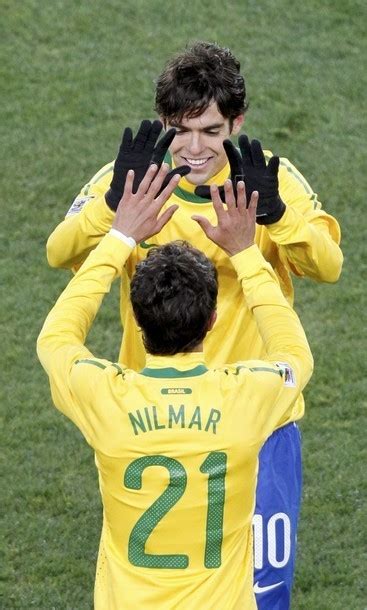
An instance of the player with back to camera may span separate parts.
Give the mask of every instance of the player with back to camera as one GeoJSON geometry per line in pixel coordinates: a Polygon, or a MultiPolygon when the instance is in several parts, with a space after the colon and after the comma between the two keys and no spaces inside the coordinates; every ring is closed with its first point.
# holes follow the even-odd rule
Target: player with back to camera
{"type": "Polygon", "coordinates": [[[184,242],[173,242],[151,249],[147,258],[138,264],[131,282],[131,303],[147,352],[146,364],[141,373],[93,356],[83,343],[106,292],[134,252],[134,243],[147,239],[169,225],[180,210],[174,203],[159,213],[181,177],[174,174],[162,192],[162,183],[169,169],[164,164],[156,176],[157,165],[152,166],[133,193],[134,172],[127,173],[124,191],[110,233],[103,238],[64,291],[46,319],[38,340],[38,355],[49,377],[54,404],[76,424],[95,451],[103,506],[103,522],[95,585],[95,610],[197,609],[256,610],[253,582],[251,521],[254,508],[258,455],[263,442],[276,427],[287,423],[292,415],[293,404],[312,373],[312,356],[299,319],[281,292],[276,275],[254,243],[257,193],[253,193],[247,209],[244,182],[238,182],[235,195],[230,181],[225,182],[225,208],[215,185],[210,188],[216,217],[214,225],[195,214],[192,221],[201,225],[208,239],[220,249],[232,267],[251,315],[262,337],[267,355],[266,359],[244,361],[208,369],[203,352],[203,340],[216,322],[217,272],[212,262],[201,252],[184,242]]]}
{"type": "MultiPolygon", "coordinates": [[[[239,178],[244,177],[249,195],[254,189],[260,193],[255,241],[265,258],[272,266],[288,303],[293,304],[292,274],[322,282],[336,282],[341,271],[342,255],[339,247],[340,233],[337,221],[323,210],[315,194],[299,171],[285,157],[266,166],[271,153],[263,150],[257,140],[251,142],[243,135],[239,137],[239,152],[226,139],[239,134],[247,108],[246,89],[239,62],[229,50],[212,43],[198,42],[170,60],[157,80],[156,91],[156,109],[166,129],[173,127],[178,131],[172,141],[166,140],[158,153],[153,149],[160,132],[159,122],[143,122],[135,139],[122,144],[115,161],[105,166],[87,183],[73,203],[65,220],[59,224],[48,240],[47,253],[50,264],[57,267],[77,267],[110,229],[122,191],[127,169],[131,166],[136,170],[135,187],[151,161],[162,162],[165,145],[170,146],[166,158],[173,167],[179,167],[183,176],[168,203],[180,206],[172,219],[154,239],[141,240],[127,261],[121,284],[121,319],[124,330],[120,355],[121,361],[138,370],[144,368],[146,356],[142,338],[132,317],[128,295],[129,280],[138,262],[145,259],[151,247],[176,239],[184,239],[203,250],[218,268],[218,323],[204,341],[204,355],[209,366],[250,358],[263,358],[266,354],[264,341],[243,296],[234,270],[225,254],[201,232],[191,215],[198,214],[212,223],[215,216],[207,187],[214,182],[222,186],[227,177],[232,177],[235,185],[239,178]],[[183,165],[192,170],[185,176],[183,165]]],[[[288,610],[294,571],[297,525],[301,495],[301,441],[297,422],[304,414],[304,404],[301,396],[294,404],[291,423],[279,427],[266,442],[260,455],[256,506],[254,519],[255,565],[254,585],[260,610],[288,610]]]]}

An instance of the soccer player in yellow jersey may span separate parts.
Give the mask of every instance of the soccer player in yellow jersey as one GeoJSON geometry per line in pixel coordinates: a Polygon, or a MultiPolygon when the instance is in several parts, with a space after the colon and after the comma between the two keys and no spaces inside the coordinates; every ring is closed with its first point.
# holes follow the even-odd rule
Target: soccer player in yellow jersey
{"type": "MultiPolygon", "coordinates": [[[[183,239],[200,248],[216,265],[219,279],[218,319],[214,329],[204,340],[204,355],[209,366],[250,358],[266,357],[265,344],[242,293],[235,271],[220,247],[209,240],[192,218],[192,214],[199,214],[213,223],[214,213],[207,188],[212,182],[222,186],[227,177],[232,176],[235,185],[239,177],[245,177],[248,192],[256,189],[260,193],[255,241],[263,255],[273,268],[285,297],[293,305],[292,275],[311,278],[319,282],[336,282],[342,267],[342,254],[339,247],[340,233],[337,221],[323,210],[317,196],[297,169],[286,158],[281,158],[277,174],[268,175],[259,142],[249,142],[244,135],[238,139],[242,151],[238,159],[232,149],[223,147],[224,139],[240,133],[247,107],[245,83],[240,73],[240,64],[229,50],[210,43],[199,42],[171,60],[158,78],[156,93],[156,109],[166,128],[175,127],[178,132],[170,145],[167,159],[172,167],[187,166],[192,171],[181,179],[168,201],[179,206],[170,223],[154,238],[140,241],[126,262],[121,289],[121,318],[124,331],[119,360],[139,371],[145,364],[145,351],[141,336],[133,319],[128,294],[129,280],[138,262],[145,259],[150,248],[177,239],[183,239]]],[[[294,571],[297,523],[301,496],[301,445],[299,432],[296,422],[303,416],[304,406],[301,396],[294,404],[291,422],[278,428],[265,444],[260,456],[256,509],[254,518],[255,558],[254,586],[260,610],[287,610],[290,605],[290,594],[294,571]]],[[[117,203],[122,193],[121,184],[120,149],[116,162],[106,165],[87,183],[73,203],[66,218],[50,236],[47,247],[48,260],[52,266],[76,269],[112,226],[117,203]]],[[[270,151],[264,151],[266,161],[271,157],[270,151]]]]}
{"type": "Polygon", "coordinates": [[[147,352],[146,364],[141,372],[93,356],[83,343],[104,296],[134,251],[134,244],[147,239],[169,225],[180,210],[174,203],[159,214],[180,176],[174,175],[161,193],[161,186],[169,168],[152,165],[134,195],[133,190],[134,171],[127,172],[124,192],[111,229],[87,259],[48,315],[38,340],[38,355],[49,377],[54,404],[77,425],[95,451],[103,508],[103,522],[95,585],[95,610],[255,610],[252,558],[252,524],[260,446],[276,427],[286,424],[292,418],[293,404],[312,373],[312,356],[300,322],[280,290],[276,275],[254,243],[257,193],[253,193],[247,209],[244,182],[237,183],[235,197],[230,180],[225,183],[225,208],[215,186],[210,187],[216,219],[214,225],[198,214],[192,220],[222,252],[235,275],[250,314],[264,342],[267,358],[208,368],[203,351],[203,339],[215,324],[218,284],[216,267],[203,253],[180,241],[151,249],[147,258],[138,265],[130,285],[132,306],[147,352]]]}

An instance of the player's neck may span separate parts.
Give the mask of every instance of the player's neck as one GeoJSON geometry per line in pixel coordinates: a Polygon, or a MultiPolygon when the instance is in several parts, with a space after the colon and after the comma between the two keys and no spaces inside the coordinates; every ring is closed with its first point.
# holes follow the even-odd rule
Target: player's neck
{"type": "Polygon", "coordinates": [[[193,348],[192,349],[191,351],[194,352],[203,352],[203,342],[200,343],[193,348]]]}

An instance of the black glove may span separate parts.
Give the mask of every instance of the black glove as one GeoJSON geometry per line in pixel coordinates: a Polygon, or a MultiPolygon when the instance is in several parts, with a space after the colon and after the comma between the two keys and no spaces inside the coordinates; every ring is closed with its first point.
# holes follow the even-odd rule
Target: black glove
{"type": "MultiPolygon", "coordinates": [[[[258,224],[271,224],[277,222],[284,214],[286,207],[284,203],[279,196],[278,179],[279,157],[273,156],[267,166],[260,142],[253,139],[251,143],[246,135],[241,135],[238,140],[241,154],[230,140],[224,140],[223,144],[229,161],[231,171],[230,178],[234,186],[235,194],[236,194],[236,184],[241,180],[245,181],[247,202],[249,202],[252,192],[255,190],[259,192],[259,200],[257,208],[256,220],[258,224]]],[[[210,189],[207,185],[199,186],[195,189],[195,194],[201,197],[210,199],[210,189]]],[[[221,195],[223,199],[222,191],[221,195]]]]}
{"type": "MultiPolygon", "coordinates": [[[[124,190],[127,174],[130,169],[134,170],[133,192],[136,192],[150,165],[154,163],[160,167],[171,143],[175,136],[176,132],[175,128],[168,130],[157,144],[157,141],[162,129],[162,124],[158,119],[152,122],[148,120],[143,120],[134,139],[131,128],[126,128],[123,133],[122,140],[114,166],[113,175],[109,190],[105,193],[105,199],[107,204],[112,210],[116,211],[124,190]]],[[[189,166],[181,166],[176,168],[168,173],[161,188],[161,192],[175,174],[186,175],[190,172],[189,166]]]]}

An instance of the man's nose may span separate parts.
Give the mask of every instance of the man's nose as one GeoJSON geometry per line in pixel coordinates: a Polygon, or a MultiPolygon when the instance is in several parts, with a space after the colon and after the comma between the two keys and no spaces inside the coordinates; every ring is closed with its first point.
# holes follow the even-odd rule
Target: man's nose
{"type": "Polygon", "coordinates": [[[195,155],[199,154],[202,150],[201,138],[201,134],[196,132],[192,132],[190,135],[189,145],[188,149],[191,154],[195,155]]]}

